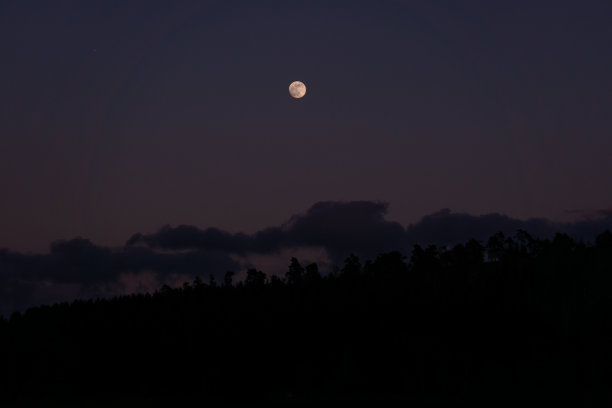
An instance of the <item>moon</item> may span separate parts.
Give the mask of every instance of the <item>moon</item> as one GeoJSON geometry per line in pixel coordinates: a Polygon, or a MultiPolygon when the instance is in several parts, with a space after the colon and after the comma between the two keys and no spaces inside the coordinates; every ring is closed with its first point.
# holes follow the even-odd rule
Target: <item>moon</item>
{"type": "Polygon", "coordinates": [[[289,88],[289,92],[292,97],[298,99],[303,97],[306,93],[306,88],[305,84],[299,81],[295,81],[290,84],[289,88]]]}

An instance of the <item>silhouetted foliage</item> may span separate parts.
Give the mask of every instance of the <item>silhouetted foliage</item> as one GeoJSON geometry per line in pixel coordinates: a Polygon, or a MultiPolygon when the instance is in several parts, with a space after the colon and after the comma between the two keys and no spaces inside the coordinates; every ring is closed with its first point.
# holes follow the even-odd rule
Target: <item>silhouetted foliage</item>
{"type": "Polygon", "coordinates": [[[231,287],[233,283],[233,276],[236,274],[232,271],[226,271],[224,277],[224,286],[229,287],[231,287]]]}
{"type": "Polygon", "coordinates": [[[489,238],[487,243],[487,247],[486,247],[489,260],[496,261],[501,259],[503,255],[504,251],[505,236],[502,232],[498,232],[489,238]]]}
{"type": "Polygon", "coordinates": [[[247,270],[247,275],[245,281],[245,286],[250,287],[261,287],[265,284],[266,278],[266,274],[254,268],[247,270]]]}
{"type": "Polygon", "coordinates": [[[321,277],[317,263],[311,263],[305,268],[305,272],[304,279],[309,282],[315,282],[315,283],[320,281],[321,277]]]}
{"type": "Polygon", "coordinates": [[[124,394],[137,393],[160,396],[190,393],[234,402],[259,401],[276,394],[350,392],[399,393],[424,402],[433,396],[447,402],[494,402],[494,406],[534,400],[584,405],[609,398],[612,332],[612,234],[607,231],[598,236],[594,244],[581,243],[562,233],[549,240],[539,240],[520,230],[512,238],[496,233],[484,245],[474,240],[448,248],[415,245],[409,259],[399,251],[384,253],[363,263],[352,253],[336,274],[321,275],[315,262],[303,268],[297,258],[291,258],[285,281],[254,268],[247,270],[245,282],[233,283],[234,272],[227,272],[221,286],[196,279],[175,289],[165,285],[155,293],[41,306],[0,319],[0,390],[4,400],[28,396],[124,394]]]}
{"type": "Polygon", "coordinates": [[[341,270],[341,276],[350,279],[355,278],[362,273],[362,267],[358,257],[354,254],[351,253],[348,258],[346,258],[344,266],[341,270]]]}
{"type": "Polygon", "coordinates": [[[289,284],[300,284],[302,281],[304,273],[304,269],[296,258],[292,257],[290,261],[289,269],[286,273],[286,279],[289,284]]]}

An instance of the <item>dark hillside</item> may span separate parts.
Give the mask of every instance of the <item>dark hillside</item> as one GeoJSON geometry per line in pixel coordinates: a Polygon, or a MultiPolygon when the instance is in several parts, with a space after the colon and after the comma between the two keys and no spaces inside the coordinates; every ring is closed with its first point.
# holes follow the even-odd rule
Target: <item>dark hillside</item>
{"type": "Polygon", "coordinates": [[[250,270],[244,283],[232,284],[230,272],[223,283],[195,281],[175,290],[165,286],[155,293],[32,308],[0,322],[1,392],[5,401],[18,401],[23,397],[51,399],[142,395],[152,399],[174,398],[205,399],[229,403],[264,402],[289,395],[307,398],[324,395],[392,395],[425,404],[429,401],[453,404],[494,402],[496,406],[534,400],[585,405],[608,400],[612,358],[612,233],[604,232],[593,245],[576,242],[567,235],[558,235],[551,241],[536,240],[521,230],[513,238],[497,234],[483,245],[473,240],[450,249],[414,247],[409,260],[396,251],[362,263],[356,256],[350,256],[338,273],[321,277],[315,264],[304,267],[293,257],[285,279],[270,278],[257,269],[250,270]]]}

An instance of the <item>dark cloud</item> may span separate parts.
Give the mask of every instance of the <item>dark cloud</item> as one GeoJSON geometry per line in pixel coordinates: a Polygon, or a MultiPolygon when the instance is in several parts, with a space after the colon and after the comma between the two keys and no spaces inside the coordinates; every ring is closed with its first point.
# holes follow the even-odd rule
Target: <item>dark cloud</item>
{"type": "Polygon", "coordinates": [[[227,252],[198,250],[172,253],[157,252],[149,248],[139,247],[109,248],[97,246],[85,239],[78,238],[68,241],[60,241],[52,243],[49,254],[22,254],[0,249],[0,314],[7,315],[12,312],[42,302],[54,302],[72,299],[76,297],[88,297],[102,295],[117,295],[103,288],[116,286],[124,275],[153,274],[157,282],[164,283],[171,277],[182,276],[189,280],[198,275],[206,279],[209,274],[219,278],[227,270],[236,270],[241,267],[227,252]]]}
{"type": "Polygon", "coordinates": [[[218,250],[242,255],[250,253],[269,254],[289,248],[306,247],[323,247],[334,261],[340,260],[352,251],[364,257],[371,257],[383,251],[398,250],[409,252],[413,244],[423,244],[451,245],[474,238],[483,241],[498,231],[511,235],[521,228],[535,237],[543,239],[550,238],[557,232],[565,232],[579,239],[589,241],[604,230],[612,228],[612,210],[598,210],[599,217],[571,223],[557,223],[541,218],[522,220],[511,218],[503,214],[493,213],[476,216],[462,213],[454,213],[449,209],[443,209],[423,217],[420,221],[405,228],[396,222],[385,220],[388,204],[379,202],[356,201],[352,202],[318,202],[303,214],[294,215],[284,225],[266,228],[251,235],[227,233],[214,228],[201,230],[193,226],[164,227],[154,234],[136,234],[127,242],[127,246],[144,245],[151,248],[167,250],[218,250]]]}
{"type": "Polygon", "coordinates": [[[550,221],[543,219],[535,219],[522,220],[514,219],[502,214],[494,213],[477,216],[460,213],[453,213],[448,209],[443,209],[435,213],[425,216],[417,223],[408,227],[406,231],[410,242],[425,245],[429,244],[444,245],[450,245],[460,242],[464,242],[472,238],[483,241],[498,231],[511,235],[519,229],[523,229],[538,238],[546,238],[552,236],[559,228],[550,221]]]}
{"type": "Polygon", "coordinates": [[[49,255],[30,255],[15,253],[4,250],[0,252],[0,268],[3,272],[3,276],[24,281],[47,281],[57,283],[75,283],[87,285],[94,285],[116,279],[122,273],[135,273],[146,270],[161,275],[176,273],[191,275],[219,274],[228,269],[240,266],[232,260],[227,252],[204,250],[171,253],[157,252],[149,248],[129,247],[113,249],[94,245],[88,240],[77,238],[69,241],[60,241],[52,243],[49,255]]]}
{"type": "Polygon", "coordinates": [[[601,216],[612,216],[612,208],[608,208],[606,209],[601,209],[597,211],[597,214],[601,216]]]}
{"type": "Polygon", "coordinates": [[[347,255],[351,251],[370,256],[389,249],[399,249],[406,245],[404,228],[398,223],[384,220],[389,204],[363,201],[353,202],[320,202],[315,204],[304,214],[292,216],[287,223],[277,227],[269,227],[250,236],[243,234],[231,234],[212,228],[201,230],[192,226],[164,227],[154,234],[136,234],[127,241],[128,246],[143,244],[153,248],[171,250],[203,249],[208,250],[220,250],[238,254],[253,253],[273,253],[287,248],[308,246],[325,248],[332,257],[347,255]]]}
{"type": "Polygon", "coordinates": [[[144,235],[139,233],[135,234],[127,241],[126,245],[130,246],[141,243],[153,248],[157,248],[169,250],[200,249],[215,250],[227,252],[243,253],[248,249],[249,241],[249,237],[244,234],[233,234],[214,228],[210,228],[203,230],[193,226],[183,225],[176,227],[164,226],[155,234],[144,235]]]}
{"type": "Polygon", "coordinates": [[[389,204],[360,201],[347,203],[325,202],[317,203],[303,216],[294,216],[289,224],[290,233],[299,243],[314,246],[322,246],[333,252],[342,251],[377,252],[381,250],[398,249],[404,244],[404,228],[397,222],[386,221],[384,218],[389,204]]]}
{"type": "Polygon", "coordinates": [[[533,236],[540,239],[550,239],[557,233],[566,233],[575,238],[587,242],[594,242],[595,237],[607,229],[612,230],[612,213],[599,212],[600,217],[590,218],[574,222],[554,222],[541,218],[535,218],[524,220],[514,219],[502,214],[494,213],[477,216],[459,213],[453,213],[448,209],[444,209],[430,215],[425,216],[417,223],[407,228],[408,240],[412,243],[446,245],[452,245],[459,242],[464,242],[472,238],[483,241],[498,231],[511,235],[520,229],[526,231],[533,236]]]}
{"type": "Polygon", "coordinates": [[[605,230],[609,230],[612,231],[612,211],[608,210],[598,210],[598,216],[594,218],[588,218],[583,220],[565,224],[563,224],[561,230],[573,237],[588,242],[594,242],[596,236],[600,234],[605,230]]]}
{"type": "Polygon", "coordinates": [[[593,210],[583,209],[571,209],[565,210],[565,213],[572,214],[580,214],[583,218],[588,219],[601,217],[605,217],[611,215],[612,215],[612,208],[606,208],[602,209],[593,210]]]}
{"type": "Polygon", "coordinates": [[[128,276],[137,277],[141,274],[153,275],[156,282],[163,283],[177,277],[193,278],[196,274],[205,278],[210,274],[218,278],[227,270],[239,271],[248,265],[236,261],[236,256],[262,255],[271,256],[300,248],[323,248],[329,261],[338,264],[352,251],[362,258],[374,258],[378,253],[397,250],[409,255],[414,244],[451,245],[474,238],[484,241],[499,230],[510,236],[521,228],[537,238],[550,238],[557,232],[565,232],[578,239],[591,242],[606,229],[612,230],[612,210],[599,210],[596,217],[570,223],[557,223],[542,219],[519,220],[495,213],[476,216],[444,209],[423,217],[420,221],[405,228],[396,222],[385,220],[388,204],[379,202],[357,201],[353,202],[318,202],[302,214],[295,215],[282,225],[269,227],[250,235],[240,233],[234,234],[214,228],[200,229],[194,226],[183,225],[176,227],[166,226],[151,234],[134,234],[122,248],[111,248],[98,246],[86,239],[80,238],[52,243],[48,254],[23,254],[0,249],[0,314],[42,301],[60,300],[82,294],[102,293],[99,288],[110,287],[128,276]]]}

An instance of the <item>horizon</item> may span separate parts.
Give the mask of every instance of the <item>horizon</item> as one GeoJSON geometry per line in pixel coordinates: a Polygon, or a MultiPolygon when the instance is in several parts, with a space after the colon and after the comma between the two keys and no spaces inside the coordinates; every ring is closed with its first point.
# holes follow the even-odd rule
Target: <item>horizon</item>
{"type": "Polygon", "coordinates": [[[387,218],[388,203],[362,201],[348,202],[327,202],[314,203],[307,211],[292,215],[285,223],[268,226],[251,234],[233,233],[213,227],[201,228],[191,225],[164,226],[151,233],[134,232],[121,246],[105,246],[83,237],[54,241],[47,252],[40,254],[18,252],[0,248],[0,299],[0,312],[7,313],[36,305],[83,298],[110,297],[121,294],[154,292],[164,285],[175,287],[199,277],[206,281],[210,276],[220,283],[228,270],[234,272],[236,281],[244,280],[248,269],[255,268],[271,276],[284,277],[290,257],[294,257],[304,264],[317,263],[322,273],[326,274],[343,264],[348,255],[354,254],[362,261],[375,259],[377,255],[395,250],[410,258],[415,245],[426,247],[433,245],[444,250],[474,239],[484,246],[494,234],[501,232],[510,237],[523,230],[536,239],[548,240],[560,232],[587,244],[592,244],[597,236],[612,229],[612,211],[603,210],[578,222],[558,223],[543,219],[520,220],[494,213],[475,216],[443,209],[425,216],[415,223],[404,226],[387,218]]]}
{"type": "MultiPolygon", "coordinates": [[[[392,218],[393,210],[391,203],[381,200],[372,201],[366,200],[355,200],[353,201],[322,201],[314,203],[310,208],[316,204],[323,203],[345,204],[350,205],[354,203],[365,203],[380,204],[385,206],[384,217],[386,221],[397,223],[407,229],[418,224],[426,219],[440,214],[465,217],[476,219],[480,217],[497,216],[518,222],[527,223],[531,221],[541,222],[547,224],[552,228],[562,232],[566,230],[568,226],[583,223],[600,223],[603,230],[610,227],[606,220],[612,215],[612,208],[584,209],[576,209],[564,211],[565,216],[556,219],[536,216],[523,218],[495,211],[476,214],[454,210],[448,207],[443,207],[420,216],[413,221],[404,223],[392,218]]],[[[138,234],[150,235],[156,233],[165,228],[173,228],[187,226],[203,230],[211,228],[232,234],[254,235],[273,225],[262,225],[254,229],[235,229],[227,228],[217,225],[197,225],[189,223],[181,223],[175,224],[164,223],[147,231],[136,231],[124,237],[119,237],[112,243],[98,241],[94,238],[83,234],[77,234],[72,236],[58,237],[37,248],[21,248],[8,246],[0,247],[2,249],[17,253],[28,254],[46,254],[50,252],[53,243],[68,241],[76,239],[84,239],[101,246],[116,249],[124,247],[133,235],[138,234]]],[[[309,211],[307,210],[294,213],[285,217],[276,227],[281,227],[290,224],[292,219],[305,215],[309,211]]],[[[574,238],[583,239],[585,235],[578,233],[574,238]]]]}

